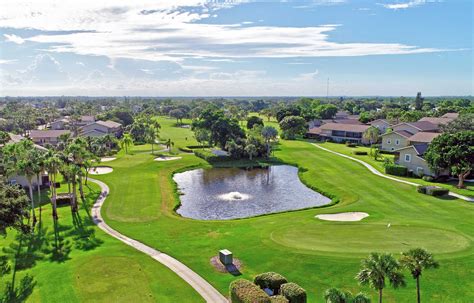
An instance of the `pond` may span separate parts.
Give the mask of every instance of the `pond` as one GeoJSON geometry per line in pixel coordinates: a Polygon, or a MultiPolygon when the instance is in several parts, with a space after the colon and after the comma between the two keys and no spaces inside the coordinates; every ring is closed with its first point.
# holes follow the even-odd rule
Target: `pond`
{"type": "Polygon", "coordinates": [[[257,168],[249,170],[236,168],[223,168],[197,169],[175,174],[173,179],[177,183],[180,193],[181,205],[176,212],[184,217],[203,220],[223,220],[243,218],[272,213],[315,207],[331,203],[330,199],[308,188],[299,180],[297,168],[289,165],[276,165],[265,168],[257,168]]]}

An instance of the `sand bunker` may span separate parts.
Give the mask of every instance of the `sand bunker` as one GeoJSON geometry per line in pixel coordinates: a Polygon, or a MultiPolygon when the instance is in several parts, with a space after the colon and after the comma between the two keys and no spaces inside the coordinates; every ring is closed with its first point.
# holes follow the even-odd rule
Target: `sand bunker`
{"type": "Polygon", "coordinates": [[[158,161],[169,161],[181,159],[181,157],[177,157],[165,156],[161,156],[156,158],[153,160],[158,161]]]}
{"type": "Polygon", "coordinates": [[[359,221],[369,216],[369,214],[362,212],[345,212],[347,213],[328,214],[324,214],[316,215],[315,217],[321,220],[332,221],[359,221]]]}
{"type": "Polygon", "coordinates": [[[99,175],[111,173],[113,170],[113,168],[109,167],[101,166],[97,166],[99,167],[94,167],[89,169],[89,174],[94,175],[99,175]]]}
{"type": "Polygon", "coordinates": [[[101,157],[101,162],[107,162],[112,161],[116,159],[116,157],[103,157],[102,159],[101,157]]]}

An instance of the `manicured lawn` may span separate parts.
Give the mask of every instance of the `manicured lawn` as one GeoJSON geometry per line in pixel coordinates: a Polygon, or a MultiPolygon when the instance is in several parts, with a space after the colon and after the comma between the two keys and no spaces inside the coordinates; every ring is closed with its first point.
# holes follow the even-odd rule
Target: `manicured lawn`
{"type": "MultiPolygon", "coordinates": [[[[370,148],[366,147],[359,146],[354,148],[348,147],[344,144],[326,142],[324,143],[317,143],[326,148],[364,161],[370,164],[378,170],[384,173],[383,163],[385,157],[393,161],[394,156],[389,154],[381,154],[379,159],[377,161],[368,155],[355,155],[353,151],[365,151],[369,154],[370,148]]],[[[460,189],[456,187],[457,183],[456,181],[450,181],[445,183],[433,182],[427,182],[420,178],[415,177],[411,178],[405,177],[396,177],[402,179],[423,185],[435,185],[449,189],[451,191],[470,197],[474,197],[474,184],[466,182],[466,189],[460,189]]]]}
{"type": "MultiPolygon", "coordinates": [[[[278,271],[308,290],[309,302],[323,302],[323,292],[330,287],[342,287],[357,292],[361,289],[354,278],[359,268],[360,260],[371,251],[398,253],[413,247],[425,247],[432,251],[441,264],[441,268],[423,273],[422,294],[425,302],[471,302],[474,298],[474,267],[473,248],[474,232],[472,221],[474,214],[474,205],[461,200],[440,199],[418,194],[414,187],[378,177],[372,174],[362,165],[318,149],[307,142],[293,141],[283,141],[275,155],[281,160],[301,167],[300,177],[304,183],[336,197],[340,202],[335,206],[232,221],[198,221],[179,217],[173,210],[179,201],[171,177],[174,171],[197,166],[209,166],[203,161],[190,154],[181,154],[182,160],[163,162],[155,162],[151,154],[119,155],[119,159],[107,164],[115,168],[113,173],[96,177],[109,184],[111,193],[102,212],[109,225],[127,235],[174,256],[204,277],[225,295],[229,284],[236,277],[216,272],[208,262],[220,249],[227,248],[234,252],[235,256],[244,262],[243,277],[251,279],[256,274],[267,271],[278,271]],[[363,211],[369,213],[369,217],[359,222],[326,222],[313,218],[316,214],[341,212],[346,211],[363,211]]],[[[408,288],[398,290],[386,289],[385,294],[387,302],[413,302],[415,297],[414,283],[407,273],[408,288]]],[[[175,142],[188,145],[183,138],[190,130],[173,128],[171,119],[168,127],[160,117],[161,135],[180,133],[175,142]]],[[[363,289],[375,298],[375,293],[367,288],[363,289]]]]}
{"type": "MultiPolygon", "coordinates": [[[[17,272],[15,287],[19,287],[21,279],[27,275],[33,277],[33,282],[28,284],[23,294],[27,302],[177,302],[181,300],[187,302],[203,302],[196,292],[176,275],[168,269],[154,260],[104,233],[93,224],[86,210],[92,205],[101,190],[95,184],[89,183],[91,188],[86,188],[87,197],[86,205],[82,205],[78,216],[73,221],[69,206],[59,207],[59,245],[63,247],[62,252],[54,257],[53,252],[55,238],[50,205],[43,205],[41,232],[37,231],[34,236],[23,239],[19,257],[16,258],[20,268],[17,272]]],[[[9,231],[7,238],[0,238],[1,254],[6,254],[12,258],[17,252],[19,241],[15,232],[9,231]]],[[[9,274],[0,279],[0,296],[4,290],[5,283],[11,281],[13,275],[9,274]]],[[[66,185],[62,184],[61,190],[66,190],[66,185]]],[[[18,302],[13,300],[7,302],[18,302]]]]}

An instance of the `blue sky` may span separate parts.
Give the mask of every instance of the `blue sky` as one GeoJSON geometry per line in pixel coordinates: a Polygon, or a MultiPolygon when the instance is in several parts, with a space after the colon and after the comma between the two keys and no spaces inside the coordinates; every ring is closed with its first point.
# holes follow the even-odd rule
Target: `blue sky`
{"type": "Polygon", "coordinates": [[[159,1],[146,0],[84,1],[11,1],[0,0],[0,95],[68,95],[215,96],[325,96],[329,77],[329,95],[367,95],[414,96],[419,90],[425,95],[473,95],[473,4],[468,0],[381,0],[375,1],[353,0],[275,1],[213,1],[191,0],[159,1]]]}

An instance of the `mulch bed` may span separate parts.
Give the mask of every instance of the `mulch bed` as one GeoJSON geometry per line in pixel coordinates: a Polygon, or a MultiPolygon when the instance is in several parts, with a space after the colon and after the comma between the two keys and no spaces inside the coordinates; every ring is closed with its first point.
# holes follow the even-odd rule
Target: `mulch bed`
{"type": "Polygon", "coordinates": [[[218,272],[223,273],[230,273],[233,275],[241,275],[240,271],[243,266],[243,264],[239,259],[233,258],[233,264],[231,265],[226,266],[220,262],[219,257],[220,256],[214,256],[210,259],[210,263],[218,272]]]}

